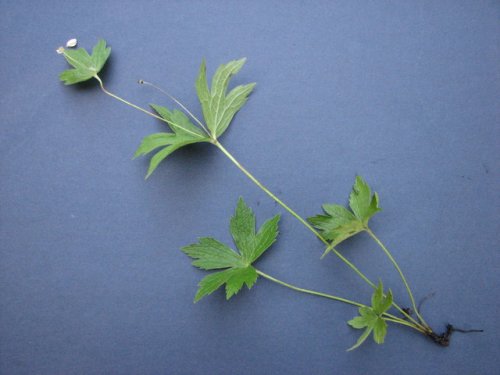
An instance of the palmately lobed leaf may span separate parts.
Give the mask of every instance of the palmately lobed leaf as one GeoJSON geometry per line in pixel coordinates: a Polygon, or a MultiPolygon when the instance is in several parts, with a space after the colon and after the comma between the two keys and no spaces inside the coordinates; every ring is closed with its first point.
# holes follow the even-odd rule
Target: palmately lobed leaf
{"type": "Polygon", "coordinates": [[[279,215],[267,220],[256,233],[256,222],[254,213],[245,203],[241,197],[230,222],[230,230],[239,253],[212,238],[201,238],[198,243],[181,248],[183,252],[194,260],[192,264],[199,268],[209,270],[227,268],[223,271],[214,273],[208,275],[200,281],[198,291],[195,297],[195,302],[205,296],[210,294],[225,284],[226,288],[226,299],[231,298],[245,285],[250,289],[256,281],[258,276],[257,272],[251,264],[265,252],[277,240],[279,215]]]}
{"type": "Polygon", "coordinates": [[[364,306],[358,309],[360,315],[348,321],[348,324],[355,329],[365,329],[363,333],[357,341],[355,345],[347,350],[353,350],[360,346],[367,338],[372,331],[373,333],[373,339],[378,344],[383,344],[387,331],[387,324],[383,317],[383,313],[387,311],[392,306],[392,295],[391,290],[384,296],[383,285],[380,280],[377,289],[376,287],[371,297],[372,307],[364,306]]]}
{"type": "MultiPolygon", "coordinates": [[[[144,138],[140,146],[136,152],[135,157],[149,153],[159,147],[164,147],[151,158],[146,178],[148,178],[163,160],[178,149],[191,144],[203,142],[211,142],[218,137],[226,130],[236,113],[245,103],[255,84],[236,86],[226,97],[226,93],[230,79],[235,74],[243,67],[246,59],[239,59],[219,66],[212,79],[212,89],[208,87],[205,61],[202,62],[196,84],[196,89],[206,123],[211,135],[206,134],[202,129],[192,123],[184,112],[177,110],[172,111],[165,107],[152,104],[151,106],[169,126],[173,132],[174,136],[168,136],[155,134],[144,138]]],[[[86,51],[82,51],[82,60],[89,60],[85,57],[86,51]]],[[[101,56],[98,52],[95,56],[101,56]]],[[[85,79],[90,78],[85,75],[85,79]]]]}
{"type": "Polygon", "coordinates": [[[334,246],[365,229],[360,221],[350,212],[344,207],[337,205],[328,205],[326,204],[322,206],[326,214],[327,215],[318,215],[308,219],[310,223],[320,230],[325,239],[332,241],[334,246]]]}
{"type": "Polygon", "coordinates": [[[135,153],[134,158],[140,156],[145,155],[155,150],[160,147],[164,147],[151,158],[146,178],[148,178],[163,160],[175,151],[188,145],[203,142],[211,142],[210,138],[199,128],[193,124],[183,112],[177,110],[171,111],[166,107],[155,105],[150,105],[168,125],[172,129],[173,133],[154,133],[144,138],[135,153]]]}
{"type": "Polygon", "coordinates": [[[325,239],[330,241],[334,247],[349,238],[367,229],[369,220],[376,212],[380,211],[378,204],[378,196],[376,192],[372,195],[369,185],[358,175],[349,198],[351,211],[342,206],[334,204],[325,204],[322,206],[324,213],[307,219],[321,234],[325,239]]]}
{"type": "Polygon", "coordinates": [[[74,69],[65,70],[60,75],[60,79],[67,85],[83,82],[96,76],[101,71],[111,52],[111,48],[106,46],[106,42],[101,39],[94,47],[91,56],[84,48],[74,49],[63,49],[63,54],[70,65],[74,67],[74,69]]]}

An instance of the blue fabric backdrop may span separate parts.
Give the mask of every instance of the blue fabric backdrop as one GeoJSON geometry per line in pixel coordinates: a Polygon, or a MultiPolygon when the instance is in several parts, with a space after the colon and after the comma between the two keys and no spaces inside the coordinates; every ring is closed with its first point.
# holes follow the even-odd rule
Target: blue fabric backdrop
{"type": "MultiPolygon", "coordinates": [[[[498,374],[499,169],[500,11],[499,1],[252,1],[110,1],[26,1],[0,3],[1,128],[0,139],[0,374],[498,374]],[[64,88],[57,74],[68,66],[54,50],[74,36],[82,47],[90,47],[102,36],[114,49],[103,78],[110,89],[139,104],[171,104],[157,92],[135,83],[144,78],[168,89],[200,115],[193,83],[203,56],[211,72],[221,63],[246,55],[248,62],[233,84],[258,81],[257,88],[222,140],[228,149],[275,193],[305,217],[318,213],[323,202],[345,203],[355,175],[360,173],[379,193],[383,211],[373,219],[373,229],[395,254],[419,300],[433,291],[436,295],[422,306],[422,312],[438,332],[449,322],[463,328],[484,328],[484,334],[456,334],[446,350],[407,329],[391,326],[383,347],[370,340],[357,351],[346,353],[360,334],[344,323],[357,313],[352,307],[294,292],[262,279],[227,302],[219,292],[194,305],[192,299],[203,272],[193,268],[179,248],[209,234],[229,243],[228,220],[240,195],[255,209],[259,222],[277,213],[283,213],[280,241],[257,263],[261,270],[297,285],[369,302],[370,289],[333,255],[321,260],[322,244],[241,174],[216,148],[206,144],[179,151],[144,182],[148,159],[130,160],[142,137],[163,128],[162,124],[103,95],[94,83],[64,88]]],[[[338,248],[374,280],[381,277],[402,304],[409,304],[398,276],[373,242],[363,234],[338,248]]]]}

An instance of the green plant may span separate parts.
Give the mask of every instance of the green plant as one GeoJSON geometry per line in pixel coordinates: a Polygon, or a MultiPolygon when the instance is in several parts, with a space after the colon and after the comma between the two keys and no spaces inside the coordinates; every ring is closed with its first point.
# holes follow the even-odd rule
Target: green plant
{"type": "Polygon", "coordinates": [[[171,110],[163,106],[151,105],[153,112],[138,106],[107,90],[99,74],[112,50],[100,39],[90,56],[85,49],[57,49],[74,68],[61,73],[60,78],[67,86],[95,78],[104,93],[167,124],[171,131],[152,134],[143,139],[134,157],[153,153],[146,178],[150,176],[160,163],[177,149],[196,143],[206,143],[214,145],[254,183],[315,235],[326,247],[323,256],[332,253],[340,259],[374,290],[370,306],[345,298],[298,287],[279,280],[255,268],[252,264],[277,240],[279,216],[274,217],[263,224],[257,232],[254,214],[241,198],[230,222],[230,230],[239,253],[211,237],[201,238],[199,242],[183,248],[183,252],[194,259],[193,265],[204,270],[218,270],[202,279],[195,297],[195,302],[225,285],[226,297],[231,298],[245,285],[251,289],[259,276],[296,291],[330,299],[358,307],[360,315],[347,322],[354,328],[364,330],[358,341],[351,349],[358,348],[372,332],[375,343],[382,344],[386,335],[388,322],[405,326],[423,334],[442,346],[447,346],[453,327],[440,335],[436,334],[425,321],[418,309],[409,284],[400,267],[390,252],[369,227],[368,222],[380,209],[378,196],[360,176],[356,178],[349,200],[349,208],[338,205],[323,204],[324,213],[307,219],[303,218],[275,195],[238,162],[219,140],[238,111],[243,107],[254,87],[254,83],[238,86],[227,92],[230,79],[243,67],[246,59],[234,60],[218,67],[209,86],[206,74],[206,64],[202,62],[196,84],[196,90],[202,109],[205,123],[198,119],[172,95],[147,82],[139,82],[157,88],[177,104],[182,110],[171,110]],[[403,308],[395,302],[391,290],[385,292],[381,281],[377,285],[336,249],[337,244],[365,231],[380,247],[398,272],[409,296],[411,308],[403,308]],[[389,313],[392,308],[397,314],[389,313]]]}

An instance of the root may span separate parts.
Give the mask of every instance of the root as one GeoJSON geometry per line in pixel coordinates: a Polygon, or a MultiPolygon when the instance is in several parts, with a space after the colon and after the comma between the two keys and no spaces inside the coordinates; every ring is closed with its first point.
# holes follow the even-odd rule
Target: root
{"type": "Polygon", "coordinates": [[[450,343],[450,339],[453,332],[467,333],[482,332],[483,332],[483,330],[477,329],[463,330],[465,329],[456,328],[452,325],[451,324],[447,324],[446,329],[446,331],[439,335],[434,332],[431,332],[426,335],[434,342],[439,345],[444,347],[448,347],[450,343]]]}

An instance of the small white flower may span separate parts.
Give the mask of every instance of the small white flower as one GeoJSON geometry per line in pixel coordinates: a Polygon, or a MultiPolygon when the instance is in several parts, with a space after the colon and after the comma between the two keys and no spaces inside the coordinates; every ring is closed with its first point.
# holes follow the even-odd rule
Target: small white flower
{"type": "Polygon", "coordinates": [[[73,39],[68,40],[66,44],[67,49],[68,48],[71,48],[76,47],[77,43],[77,39],[73,38],[73,39]]]}
{"type": "Polygon", "coordinates": [[[55,51],[59,54],[63,54],[65,50],[64,47],[60,46],[62,47],[60,47],[55,51]]]}

